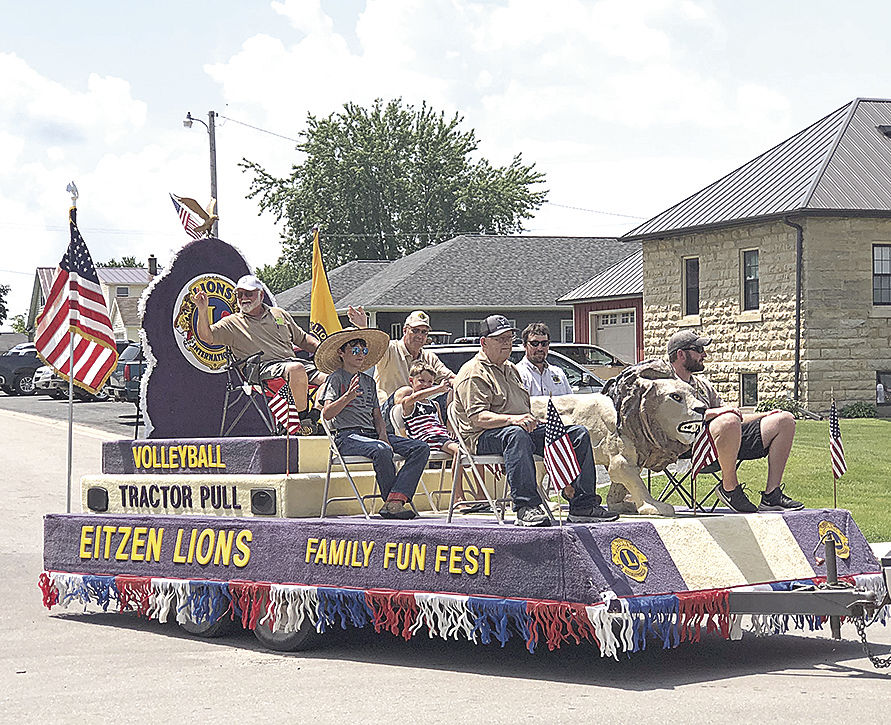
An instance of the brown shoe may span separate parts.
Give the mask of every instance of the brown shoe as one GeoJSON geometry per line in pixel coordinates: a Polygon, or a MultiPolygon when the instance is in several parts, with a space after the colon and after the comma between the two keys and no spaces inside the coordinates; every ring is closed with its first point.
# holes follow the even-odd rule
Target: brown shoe
{"type": "Polygon", "coordinates": [[[414,519],[417,515],[411,507],[407,507],[405,503],[397,500],[385,502],[379,511],[379,515],[385,519],[390,519],[409,520],[414,519]]]}

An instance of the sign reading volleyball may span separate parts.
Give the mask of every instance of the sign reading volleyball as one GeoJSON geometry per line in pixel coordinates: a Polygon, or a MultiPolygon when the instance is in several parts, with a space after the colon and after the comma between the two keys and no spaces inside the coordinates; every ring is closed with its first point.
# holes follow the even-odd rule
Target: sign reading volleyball
{"type": "Polygon", "coordinates": [[[205,274],[192,279],[180,291],[173,309],[173,329],[177,345],[187,361],[196,368],[205,372],[216,373],[224,372],[226,362],[224,345],[209,345],[198,338],[195,332],[198,310],[192,299],[192,295],[202,289],[208,296],[208,322],[211,324],[238,311],[235,295],[235,283],[229,278],[215,274],[205,274]]]}

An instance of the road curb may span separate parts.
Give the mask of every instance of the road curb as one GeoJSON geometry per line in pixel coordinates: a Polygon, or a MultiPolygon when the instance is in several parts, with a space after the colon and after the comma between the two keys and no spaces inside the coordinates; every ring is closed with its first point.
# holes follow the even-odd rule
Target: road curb
{"type": "MultiPolygon", "coordinates": [[[[7,417],[62,430],[67,430],[68,425],[67,421],[62,421],[50,418],[14,411],[0,409],[0,415],[7,417]]],[[[77,423],[73,423],[73,430],[75,433],[99,440],[106,441],[119,440],[121,436],[96,428],[77,423]]]]}

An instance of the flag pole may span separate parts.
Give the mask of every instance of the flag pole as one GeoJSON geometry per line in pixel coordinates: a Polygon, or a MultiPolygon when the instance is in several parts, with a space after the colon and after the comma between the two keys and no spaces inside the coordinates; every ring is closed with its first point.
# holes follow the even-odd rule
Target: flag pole
{"type": "MultiPolygon", "coordinates": [[[[837,477],[833,468],[833,509],[837,509],[837,477]]],[[[834,387],[831,387],[831,404],[834,404],[834,387]]],[[[831,431],[830,436],[831,438],[831,431]]],[[[831,460],[831,453],[830,458],[831,460]]]]}
{"type": "MultiPolygon", "coordinates": [[[[73,305],[72,295],[73,281],[69,276],[68,283],[68,317],[69,321],[68,332],[69,339],[68,406],[67,468],[66,503],[66,513],[71,513],[71,484],[73,464],[73,395],[74,337],[71,325],[73,305]]],[[[79,193],[73,180],[65,189],[71,194],[71,208],[69,212],[69,225],[76,222],[76,204],[79,193]]]]}

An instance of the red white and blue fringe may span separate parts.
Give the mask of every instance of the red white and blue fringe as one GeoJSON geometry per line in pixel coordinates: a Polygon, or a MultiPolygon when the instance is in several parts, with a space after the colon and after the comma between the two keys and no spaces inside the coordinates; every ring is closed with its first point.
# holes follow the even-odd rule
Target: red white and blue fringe
{"type": "MultiPolygon", "coordinates": [[[[45,606],[97,605],[104,611],[132,612],[164,623],[173,616],[178,623],[210,623],[226,617],[239,621],[246,630],[266,625],[274,632],[296,632],[308,621],[319,633],[333,627],[373,626],[376,632],[386,631],[408,640],[425,630],[430,638],[465,639],[485,645],[497,640],[503,647],[510,638],[519,636],[532,653],[542,640],[550,651],[569,641],[579,645],[584,639],[597,646],[602,657],[612,657],[645,649],[649,639],[661,642],[663,648],[674,648],[684,642],[699,642],[703,631],[730,639],[740,639],[747,619],[749,631],[759,635],[783,634],[791,629],[822,629],[825,617],[805,615],[730,615],[728,605],[729,588],[639,597],[620,598],[610,591],[603,593],[603,601],[589,605],[557,601],[478,597],[440,593],[353,589],[242,581],[188,580],[126,576],[102,576],[44,571],[39,580],[45,606]]],[[[856,587],[874,591],[881,602],[886,588],[881,574],[864,574],[841,578],[856,587]]],[[[819,579],[739,587],[734,590],[785,590],[821,583],[819,579]]],[[[883,625],[889,613],[886,606],[878,616],[883,625]]]]}

